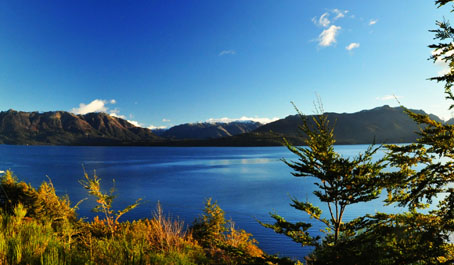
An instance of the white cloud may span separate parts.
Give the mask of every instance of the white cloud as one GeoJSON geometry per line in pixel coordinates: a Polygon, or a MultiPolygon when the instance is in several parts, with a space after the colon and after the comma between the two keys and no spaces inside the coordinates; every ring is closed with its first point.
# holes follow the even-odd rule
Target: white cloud
{"type": "Polygon", "coordinates": [[[369,25],[371,26],[374,25],[379,21],[376,19],[372,19],[369,21],[369,25]]]}
{"type": "Polygon", "coordinates": [[[140,123],[136,121],[132,120],[127,120],[128,122],[137,127],[142,127],[144,126],[140,123]]]}
{"type": "Polygon", "coordinates": [[[234,50],[223,50],[217,55],[221,56],[228,55],[235,55],[236,53],[236,51],[234,50]]]}
{"type": "Polygon", "coordinates": [[[328,27],[330,24],[331,23],[329,19],[328,18],[329,14],[328,13],[324,13],[319,19],[319,22],[318,20],[319,25],[323,26],[324,27],[328,27]]]}
{"type": "MultiPolygon", "coordinates": [[[[446,62],[439,57],[435,62],[435,66],[436,65],[441,68],[437,73],[440,77],[441,76],[445,75],[451,72],[451,67],[450,69],[449,63],[446,62]]],[[[454,53],[454,51],[450,51],[448,52],[441,57],[448,57],[453,55],[454,53]]],[[[439,50],[437,51],[433,50],[432,53],[432,55],[440,54],[442,52],[439,50]]]]}
{"type": "Polygon", "coordinates": [[[126,116],[118,114],[119,113],[114,112],[110,112],[109,115],[113,117],[119,118],[127,120],[126,116]]]}
{"type": "Polygon", "coordinates": [[[346,45],[346,50],[350,51],[356,48],[359,48],[360,46],[360,44],[358,43],[352,42],[354,43],[350,43],[347,47],[346,45]]]}
{"type": "MultiPolygon", "coordinates": [[[[320,17],[314,17],[312,20],[313,24],[326,28],[321,32],[316,40],[318,42],[319,46],[326,47],[330,46],[336,43],[336,38],[342,28],[339,26],[332,24],[333,22],[345,17],[351,12],[348,10],[344,10],[336,8],[323,13],[320,17]]],[[[350,17],[354,17],[351,14],[350,17]]]]}
{"type": "Polygon", "coordinates": [[[386,101],[391,100],[395,100],[403,97],[399,96],[391,95],[386,95],[381,97],[376,97],[377,100],[386,101]]]}
{"type": "Polygon", "coordinates": [[[330,24],[331,23],[329,19],[329,13],[327,12],[325,13],[323,13],[317,20],[317,17],[314,17],[312,20],[314,24],[320,26],[324,27],[328,27],[330,24]]]}
{"type": "Polygon", "coordinates": [[[106,105],[109,104],[115,104],[110,102],[115,102],[115,100],[110,100],[110,101],[98,99],[96,99],[91,102],[87,104],[81,103],[80,103],[78,108],[74,108],[69,111],[76,114],[86,114],[92,112],[107,112],[108,108],[106,105]]]}
{"type": "Polygon", "coordinates": [[[240,118],[229,118],[225,117],[221,118],[211,118],[206,121],[206,122],[211,123],[218,123],[216,122],[227,123],[237,121],[250,121],[259,122],[263,124],[266,124],[277,120],[280,119],[276,117],[272,118],[268,118],[250,117],[243,116],[240,118]]]}
{"type": "Polygon", "coordinates": [[[451,71],[448,65],[446,63],[446,67],[444,67],[440,70],[437,73],[438,76],[443,76],[449,74],[451,71]]]}
{"type": "MultiPolygon", "coordinates": [[[[127,121],[133,125],[137,127],[143,127],[143,124],[140,123],[134,120],[129,119],[124,115],[119,114],[119,110],[117,109],[111,109],[108,114],[113,117],[114,117],[126,120],[127,121]]],[[[132,117],[132,115],[130,115],[128,116],[132,117]]]]}
{"type": "Polygon", "coordinates": [[[159,126],[149,125],[151,126],[146,127],[151,130],[160,129],[165,129],[168,127],[164,126],[159,126]]]}
{"type": "Polygon", "coordinates": [[[123,119],[128,121],[130,123],[137,127],[142,127],[142,124],[136,121],[132,120],[128,120],[126,116],[125,115],[121,115],[119,109],[116,108],[112,109],[108,109],[110,108],[106,105],[112,104],[116,104],[116,100],[114,99],[108,100],[96,99],[91,102],[87,104],[81,103],[80,103],[78,108],[74,108],[69,111],[76,114],[80,114],[82,115],[93,112],[101,112],[108,113],[110,116],[123,119]]]}
{"type": "Polygon", "coordinates": [[[320,46],[327,47],[333,45],[335,42],[336,44],[336,37],[338,33],[338,32],[341,28],[340,26],[332,25],[327,29],[323,30],[323,31],[319,36],[318,41],[320,46]]]}
{"type": "MultiPolygon", "coordinates": [[[[110,115],[116,117],[124,119],[126,119],[126,116],[118,114],[120,113],[120,112],[118,108],[113,108],[115,109],[109,109],[108,111],[110,115]]],[[[104,111],[107,112],[107,111],[108,110],[104,111]]]]}
{"type": "Polygon", "coordinates": [[[170,120],[165,118],[164,119],[163,117],[162,122],[170,122],[170,120]]]}
{"type": "Polygon", "coordinates": [[[337,20],[338,19],[346,17],[344,16],[350,11],[346,10],[333,9],[332,12],[335,16],[333,20],[337,20]]]}
{"type": "Polygon", "coordinates": [[[341,18],[344,18],[345,16],[349,11],[347,10],[341,10],[336,8],[328,12],[323,13],[320,17],[317,18],[317,17],[312,18],[312,21],[315,25],[327,28],[331,24],[330,15],[334,15],[333,16],[332,20],[335,21],[341,18]]]}

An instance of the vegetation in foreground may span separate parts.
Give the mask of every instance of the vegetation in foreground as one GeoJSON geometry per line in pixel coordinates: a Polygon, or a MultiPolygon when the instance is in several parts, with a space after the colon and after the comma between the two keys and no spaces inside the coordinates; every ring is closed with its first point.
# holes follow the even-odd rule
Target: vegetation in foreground
{"type": "Polygon", "coordinates": [[[38,189],[18,180],[11,171],[7,171],[0,179],[0,264],[149,264],[274,264],[279,263],[292,264],[291,261],[267,255],[257,246],[257,242],[247,232],[235,228],[232,222],[225,219],[223,210],[214,202],[207,200],[204,212],[188,230],[183,222],[164,216],[159,203],[152,219],[137,220],[130,222],[120,222],[119,217],[138,206],[139,201],[120,211],[112,210],[113,192],[107,193],[102,192],[99,179],[95,174],[92,178],[87,173],[81,183],[91,195],[95,196],[98,204],[94,210],[101,214],[90,221],[77,218],[76,211],[77,206],[71,206],[68,198],[57,196],[51,181],[43,182],[38,189]]]}

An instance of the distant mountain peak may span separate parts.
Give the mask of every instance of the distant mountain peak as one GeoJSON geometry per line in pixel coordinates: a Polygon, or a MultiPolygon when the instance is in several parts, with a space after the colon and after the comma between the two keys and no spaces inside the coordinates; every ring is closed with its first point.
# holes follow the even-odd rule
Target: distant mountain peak
{"type": "Polygon", "coordinates": [[[208,121],[210,122],[201,122],[181,124],[170,128],[165,131],[153,131],[161,136],[172,139],[210,139],[231,136],[249,132],[256,129],[263,124],[257,122],[251,121],[236,121],[228,122],[212,121],[214,122],[208,121]]]}

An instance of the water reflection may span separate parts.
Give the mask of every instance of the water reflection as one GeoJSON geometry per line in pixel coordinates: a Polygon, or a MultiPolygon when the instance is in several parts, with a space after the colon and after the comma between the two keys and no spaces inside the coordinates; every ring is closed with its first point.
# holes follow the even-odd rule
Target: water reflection
{"type": "MultiPolygon", "coordinates": [[[[265,158],[243,158],[239,157],[230,159],[208,159],[186,160],[176,161],[161,163],[150,163],[150,161],[144,161],[144,163],[151,167],[159,167],[180,166],[184,166],[188,165],[195,166],[199,165],[210,166],[228,166],[240,164],[246,165],[255,164],[264,164],[279,161],[279,159],[265,158]]],[[[135,164],[141,164],[140,162],[135,164]]]]}

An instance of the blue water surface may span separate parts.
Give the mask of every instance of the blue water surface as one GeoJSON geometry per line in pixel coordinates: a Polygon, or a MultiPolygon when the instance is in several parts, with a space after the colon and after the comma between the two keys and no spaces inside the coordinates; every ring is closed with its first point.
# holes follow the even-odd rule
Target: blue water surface
{"type": "MultiPolygon", "coordinates": [[[[138,198],[144,199],[142,205],[124,216],[124,220],[151,217],[157,202],[160,202],[166,214],[179,218],[189,225],[201,214],[206,198],[214,198],[225,212],[227,217],[233,220],[238,227],[252,233],[262,249],[269,253],[301,259],[310,252],[310,248],[303,248],[286,237],[263,227],[256,221],[273,222],[268,213],[275,212],[291,221],[309,221],[315,223],[310,232],[320,234],[321,225],[308,218],[306,214],[289,207],[291,197],[310,201],[326,210],[326,206],[318,202],[312,193],[315,179],[293,177],[289,168],[280,159],[296,159],[296,156],[283,147],[159,147],[78,147],[56,146],[16,146],[0,145],[0,170],[11,169],[20,179],[37,186],[49,176],[59,195],[68,194],[73,204],[89,196],[79,183],[83,176],[83,167],[91,175],[95,169],[107,191],[115,178],[117,194],[114,206],[119,209],[133,203],[138,198]]],[[[343,219],[348,220],[364,214],[379,211],[395,212],[400,210],[390,207],[385,210],[380,199],[366,204],[362,203],[347,208],[343,219]]],[[[368,147],[363,145],[350,145],[348,146],[336,146],[336,151],[345,156],[354,156],[368,147]]],[[[80,205],[79,216],[91,218],[95,215],[91,210],[95,204],[93,197],[80,205]]]]}

